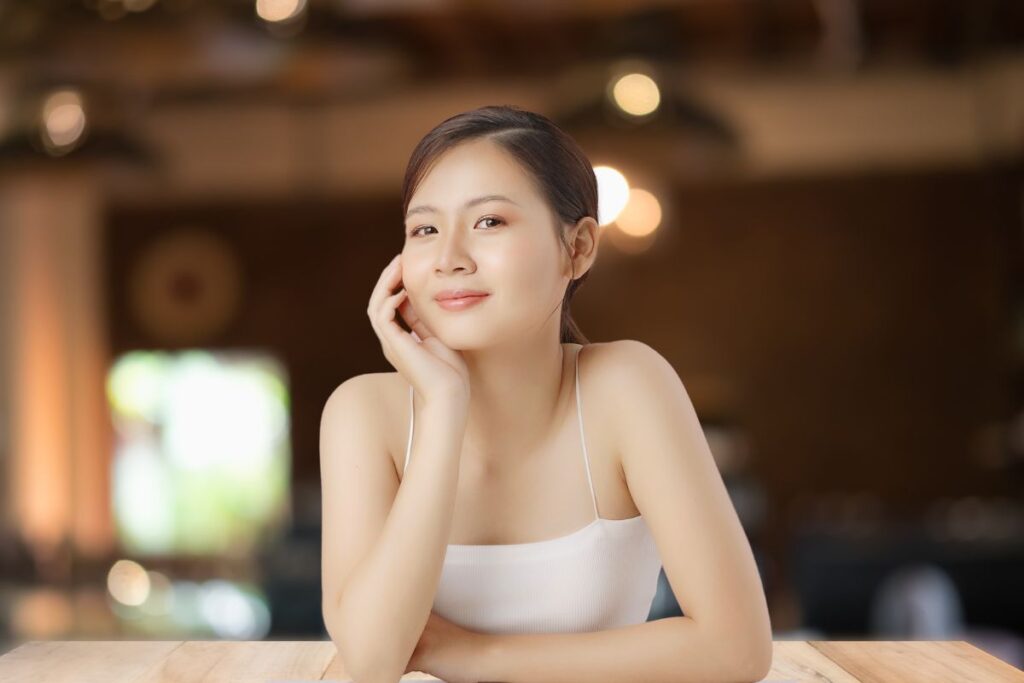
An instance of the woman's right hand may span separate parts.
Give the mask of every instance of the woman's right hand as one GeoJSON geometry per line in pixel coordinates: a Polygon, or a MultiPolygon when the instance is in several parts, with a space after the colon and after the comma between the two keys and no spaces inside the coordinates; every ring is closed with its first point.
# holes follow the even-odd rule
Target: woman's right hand
{"type": "Polygon", "coordinates": [[[468,408],[469,390],[468,370],[461,353],[448,347],[429,331],[413,309],[404,286],[395,294],[394,289],[402,285],[401,254],[397,254],[382,272],[371,295],[367,312],[373,327],[380,341],[385,357],[427,402],[442,401],[451,402],[463,409],[468,408]],[[399,311],[413,332],[407,332],[398,325],[395,317],[399,311]]]}

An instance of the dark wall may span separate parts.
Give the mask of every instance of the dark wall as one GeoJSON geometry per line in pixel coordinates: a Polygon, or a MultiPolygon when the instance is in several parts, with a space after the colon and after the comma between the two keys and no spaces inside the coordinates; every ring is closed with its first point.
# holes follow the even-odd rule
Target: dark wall
{"type": "Polygon", "coordinates": [[[992,476],[969,456],[982,425],[1006,410],[1011,353],[1011,312],[1019,214],[1014,186],[964,173],[948,172],[927,175],[798,180],[737,186],[683,188],[676,197],[676,222],[664,244],[635,259],[618,259],[613,273],[599,265],[573,309],[587,333],[598,340],[625,337],[640,339],[661,351],[675,366],[700,411],[703,383],[732,385],[733,402],[708,397],[708,411],[729,411],[750,429],[758,450],[758,469],[781,501],[806,491],[873,489],[897,506],[910,509],[935,495],[1007,490],[1015,483],[992,476]]]}

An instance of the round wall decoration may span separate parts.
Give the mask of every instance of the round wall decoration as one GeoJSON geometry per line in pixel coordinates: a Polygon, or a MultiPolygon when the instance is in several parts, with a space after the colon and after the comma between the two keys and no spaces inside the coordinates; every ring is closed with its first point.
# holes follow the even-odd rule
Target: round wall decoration
{"type": "Polygon", "coordinates": [[[231,246],[220,237],[201,229],[185,228],[162,238],[149,247],[134,266],[130,277],[129,304],[133,314],[143,328],[163,343],[196,344],[204,342],[222,330],[237,312],[242,290],[241,268],[231,246]]]}

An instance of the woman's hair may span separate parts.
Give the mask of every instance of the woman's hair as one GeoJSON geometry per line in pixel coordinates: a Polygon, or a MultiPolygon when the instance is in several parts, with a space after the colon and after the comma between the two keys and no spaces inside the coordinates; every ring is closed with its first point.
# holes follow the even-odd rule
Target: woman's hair
{"type": "MultiPolygon", "coordinates": [[[[598,218],[598,193],[596,177],[592,165],[576,142],[547,117],[509,105],[489,105],[465,112],[444,120],[424,136],[413,151],[404,176],[402,215],[406,213],[413,194],[426,173],[441,154],[460,143],[480,138],[486,138],[501,146],[515,158],[532,178],[559,220],[554,230],[566,253],[571,253],[566,234],[582,217],[598,218]]],[[[568,285],[562,303],[560,331],[560,342],[589,343],[572,318],[569,306],[575,292],[589,274],[589,270],[578,278],[573,278],[568,285]]]]}

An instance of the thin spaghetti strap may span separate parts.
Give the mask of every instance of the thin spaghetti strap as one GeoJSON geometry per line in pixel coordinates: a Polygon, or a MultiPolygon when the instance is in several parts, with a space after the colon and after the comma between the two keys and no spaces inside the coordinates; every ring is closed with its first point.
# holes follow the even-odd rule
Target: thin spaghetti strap
{"type": "Polygon", "coordinates": [[[410,385],[409,390],[410,419],[409,432],[405,461],[403,468],[403,479],[407,468],[411,451],[411,447],[413,438],[414,422],[414,402],[413,398],[414,392],[412,385],[410,385]]]}
{"type": "Polygon", "coordinates": [[[587,452],[583,424],[579,380],[579,356],[582,351],[583,346],[581,346],[575,355],[575,391],[581,444],[583,452],[588,483],[590,490],[594,507],[595,521],[600,519],[592,480],[588,453],[587,452]]]}

